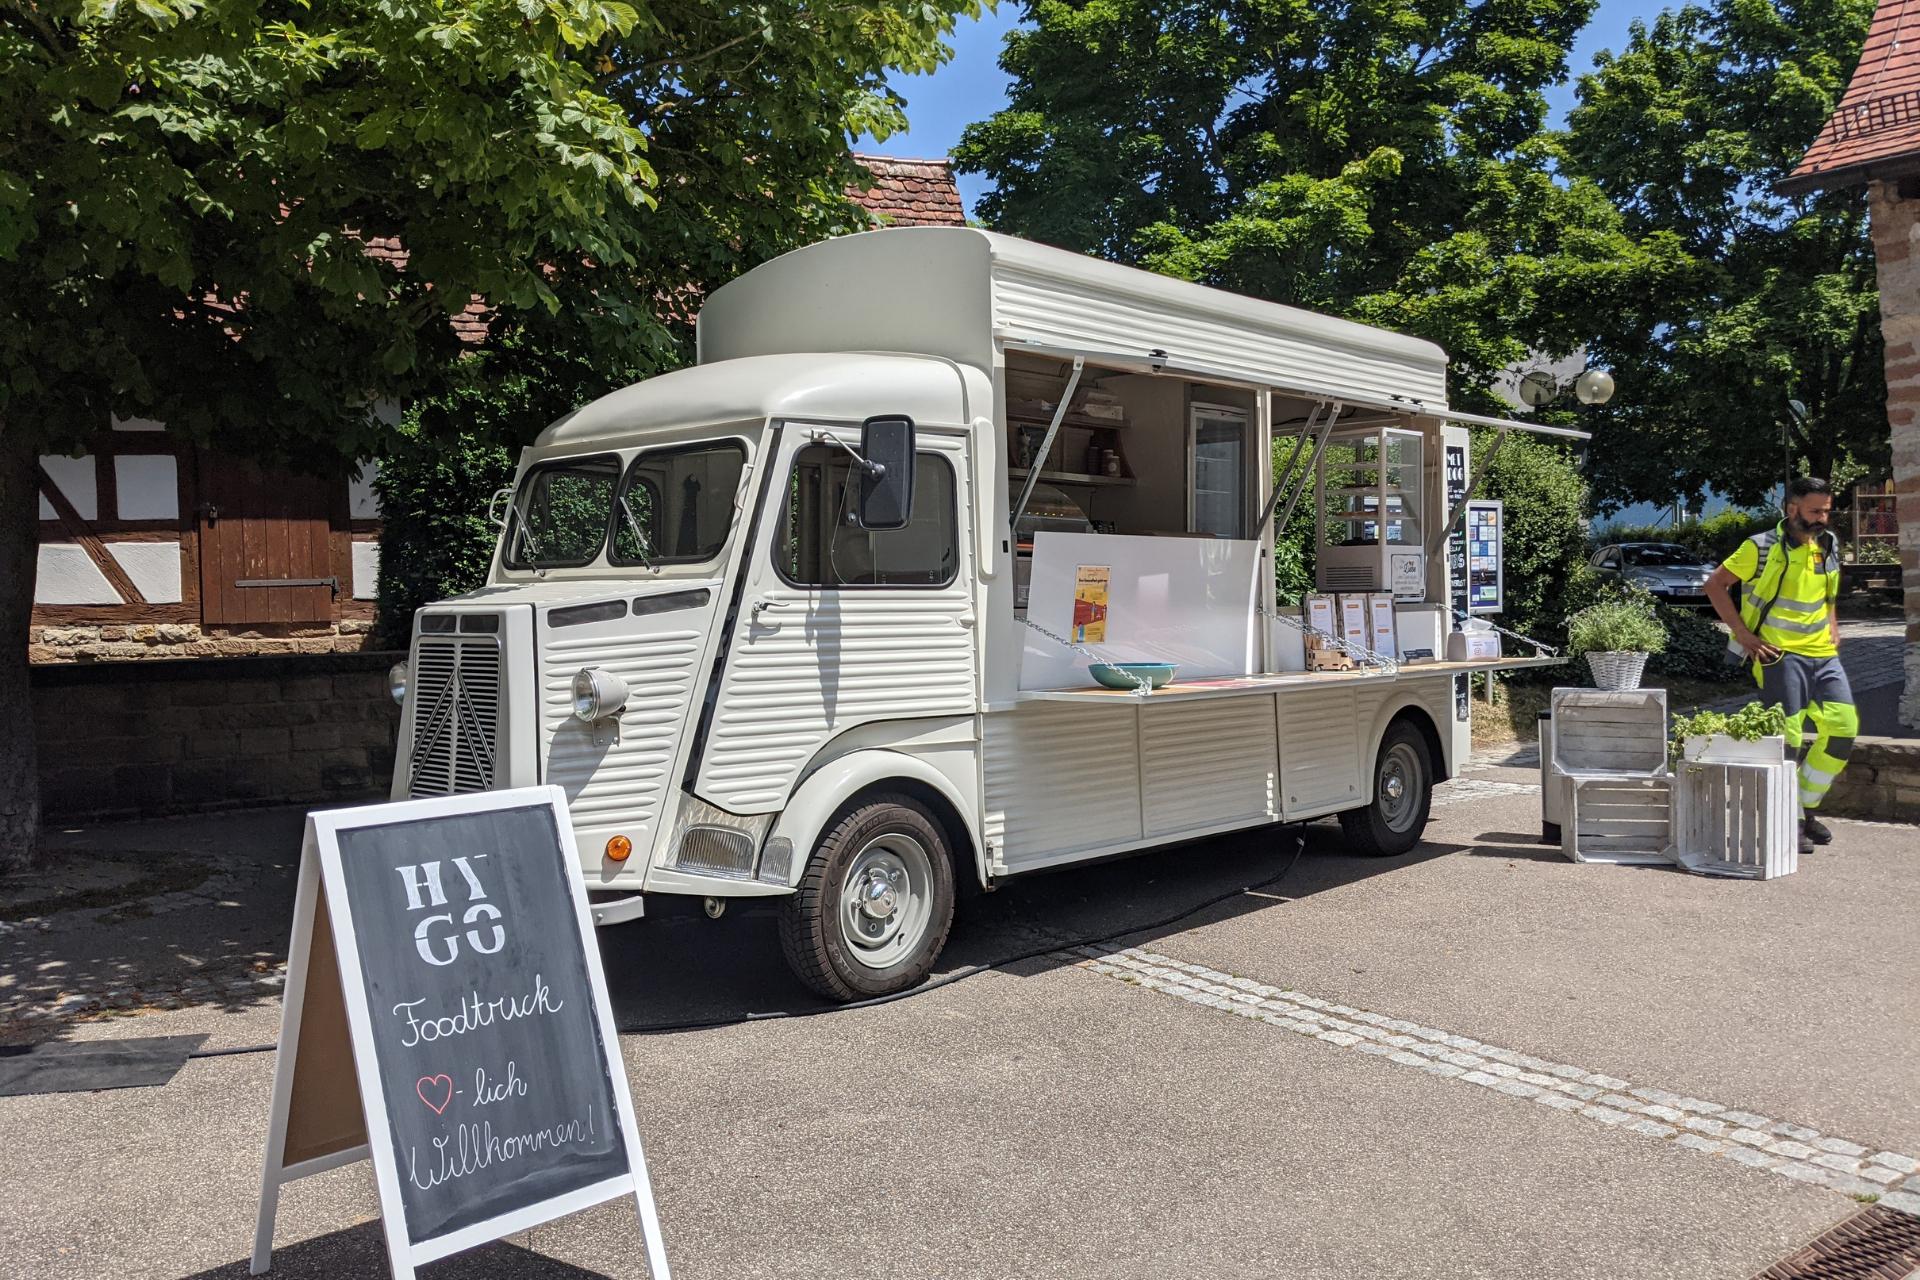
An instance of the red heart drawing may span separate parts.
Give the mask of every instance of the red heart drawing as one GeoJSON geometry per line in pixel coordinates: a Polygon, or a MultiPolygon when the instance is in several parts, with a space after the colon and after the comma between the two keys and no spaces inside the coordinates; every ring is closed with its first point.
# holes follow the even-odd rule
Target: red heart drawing
{"type": "Polygon", "coordinates": [[[438,1115],[443,1113],[450,1104],[453,1094],[453,1082],[450,1076],[443,1074],[418,1078],[415,1089],[423,1102],[438,1115]],[[443,1096],[437,1104],[429,1095],[430,1086],[444,1086],[443,1096]]]}

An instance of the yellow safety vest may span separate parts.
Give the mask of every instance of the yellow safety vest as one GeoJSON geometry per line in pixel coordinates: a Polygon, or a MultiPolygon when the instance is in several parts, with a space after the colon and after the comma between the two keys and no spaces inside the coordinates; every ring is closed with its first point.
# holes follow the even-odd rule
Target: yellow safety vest
{"type": "MultiPolygon", "coordinates": [[[[1744,624],[1765,642],[1785,652],[1813,658],[1833,657],[1838,653],[1831,634],[1832,602],[1837,598],[1840,577],[1837,539],[1830,531],[1797,547],[1790,543],[1780,525],[1749,538],[1722,565],[1743,582],[1739,613],[1744,624]]],[[[1730,642],[1729,653],[1740,654],[1739,644],[1730,642]]]]}

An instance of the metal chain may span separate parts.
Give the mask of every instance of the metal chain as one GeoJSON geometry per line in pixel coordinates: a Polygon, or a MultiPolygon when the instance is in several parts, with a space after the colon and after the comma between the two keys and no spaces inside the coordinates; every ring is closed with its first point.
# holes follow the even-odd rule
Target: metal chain
{"type": "Polygon", "coordinates": [[[1399,660],[1375,651],[1363,644],[1357,644],[1310,626],[1300,619],[1284,614],[1276,614],[1256,602],[1256,610],[1261,616],[1290,626],[1308,636],[1317,636],[1336,649],[1365,664],[1380,668],[1384,675],[1397,675],[1399,660]]]}
{"type": "Polygon", "coordinates": [[[1557,649],[1523,634],[1510,630],[1488,620],[1453,608],[1451,612],[1457,620],[1467,620],[1476,618],[1498,633],[1527,644],[1534,648],[1539,656],[1552,657],[1561,656],[1557,649]]]}
{"type": "Polygon", "coordinates": [[[1092,662],[1111,667],[1135,682],[1136,687],[1129,692],[1129,696],[1145,697],[1151,694],[1153,686],[1149,680],[1110,662],[1087,648],[1055,634],[1028,618],[1019,618],[1024,625],[1068,649],[1087,658],[1092,662]]]}

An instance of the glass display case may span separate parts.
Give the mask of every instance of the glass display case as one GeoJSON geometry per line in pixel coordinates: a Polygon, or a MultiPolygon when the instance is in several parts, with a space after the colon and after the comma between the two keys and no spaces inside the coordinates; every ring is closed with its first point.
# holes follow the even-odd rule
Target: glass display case
{"type": "Polygon", "coordinates": [[[1424,510],[1425,446],[1420,431],[1380,425],[1336,429],[1329,437],[1317,463],[1317,527],[1316,578],[1319,590],[1337,592],[1391,591],[1398,599],[1419,600],[1425,595],[1424,510]]]}

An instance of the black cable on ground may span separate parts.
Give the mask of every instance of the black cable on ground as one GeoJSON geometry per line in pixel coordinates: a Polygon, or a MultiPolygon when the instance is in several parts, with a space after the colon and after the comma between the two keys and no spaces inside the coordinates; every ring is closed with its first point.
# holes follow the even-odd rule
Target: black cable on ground
{"type": "MultiPolygon", "coordinates": [[[[750,1013],[724,1018],[651,1024],[616,1031],[621,1035],[647,1035],[720,1028],[754,1022],[804,1018],[876,1007],[931,993],[980,974],[1066,950],[1102,944],[1128,935],[1169,927],[1235,897],[1272,887],[1289,875],[1304,851],[1306,840],[1304,830],[1296,830],[1294,851],[1278,874],[1221,893],[1161,919],[1127,926],[1106,934],[1052,942],[996,960],[965,967],[901,992],[852,1002],[808,1009],[750,1013]]],[[[226,1048],[198,1050],[188,1054],[189,1059],[248,1055],[276,1050],[275,1043],[226,1048]]]]}

